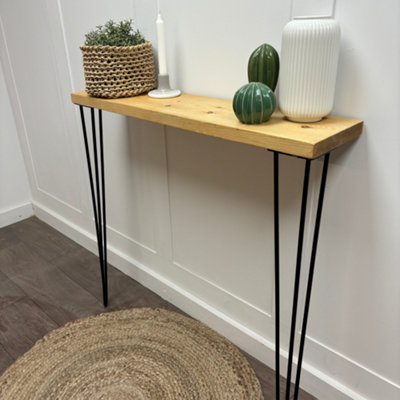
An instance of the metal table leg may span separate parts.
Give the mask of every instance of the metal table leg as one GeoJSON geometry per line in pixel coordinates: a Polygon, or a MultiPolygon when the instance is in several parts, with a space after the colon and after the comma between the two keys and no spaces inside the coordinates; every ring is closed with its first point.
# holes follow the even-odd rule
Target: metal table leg
{"type": "Polygon", "coordinates": [[[106,224],[105,180],[104,175],[104,158],[103,137],[102,110],[98,110],[99,132],[99,145],[100,157],[98,155],[98,150],[96,134],[95,112],[93,108],[90,108],[91,117],[93,154],[95,173],[95,187],[93,176],[91,159],[85,121],[83,106],[79,106],[81,118],[86,154],[90,184],[96,232],[99,257],[103,295],[103,303],[106,308],[108,304],[107,262],[107,247],[106,224]],[[99,158],[100,158],[100,169],[99,166],[99,158]]]}
{"type": "MultiPolygon", "coordinates": [[[[310,159],[305,159],[305,165],[301,209],[298,240],[295,277],[294,286],[290,336],[285,400],[290,400],[291,378],[293,359],[297,312],[303,245],[305,221],[311,161],[310,159]]],[[[312,285],[320,226],[329,159],[330,154],[328,152],[324,157],[324,162],[321,181],[314,232],[305,303],[300,342],[295,384],[294,399],[296,400],[298,396],[304,348],[307,324],[311,297],[312,285]]],[[[280,394],[280,387],[279,383],[280,373],[279,359],[280,351],[280,345],[279,332],[280,328],[279,291],[279,186],[279,168],[278,153],[274,151],[274,227],[275,249],[275,354],[276,394],[276,399],[279,400],[280,394]]]]}
{"type": "Polygon", "coordinates": [[[275,356],[276,400],[279,400],[280,396],[280,280],[279,271],[280,267],[279,248],[279,157],[279,153],[274,152],[274,244],[275,266],[275,338],[275,356]]]}
{"type": "Polygon", "coordinates": [[[301,371],[305,340],[308,318],[311,296],[313,278],[316,256],[319,234],[325,190],[330,153],[327,153],[324,157],[324,162],[321,180],[319,196],[318,201],[317,212],[314,229],[312,248],[309,271],[306,294],[304,311],[302,325],[301,336],[299,348],[298,362],[296,376],[294,396],[294,400],[298,398],[299,387],[301,371]]]}

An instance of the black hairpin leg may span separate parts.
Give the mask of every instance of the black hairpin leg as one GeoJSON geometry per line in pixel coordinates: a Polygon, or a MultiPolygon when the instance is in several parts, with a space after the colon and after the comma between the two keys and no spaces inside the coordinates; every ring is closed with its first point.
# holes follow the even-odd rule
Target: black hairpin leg
{"type": "Polygon", "coordinates": [[[287,376],[286,389],[286,400],[290,400],[290,387],[291,375],[293,356],[295,333],[298,299],[300,278],[302,254],[306,211],[308,190],[309,183],[310,167],[311,161],[307,158],[305,166],[302,200],[299,230],[297,254],[295,279],[294,286],[293,299],[291,323],[288,362],[287,376]]]}
{"type": "Polygon", "coordinates": [[[104,173],[104,157],[103,138],[102,111],[98,109],[99,131],[99,137],[100,157],[98,155],[98,150],[96,134],[95,114],[93,108],[90,108],[91,116],[92,133],[93,155],[95,171],[95,186],[94,183],[91,159],[84,115],[83,106],[79,106],[80,110],[81,119],[86,153],[93,208],[98,248],[102,284],[103,294],[103,302],[105,307],[107,307],[108,301],[107,268],[107,247],[106,224],[105,182],[104,173]],[[100,170],[99,167],[99,158],[100,158],[100,170]]]}
{"type": "MultiPolygon", "coordinates": [[[[295,277],[294,286],[289,349],[285,400],[290,400],[291,377],[296,327],[296,321],[298,301],[304,233],[307,202],[310,172],[311,160],[306,158],[305,165],[301,210],[299,229],[295,277]]],[[[280,394],[280,386],[279,382],[280,376],[280,314],[279,299],[280,295],[279,290],[279,270],[280,266],[279,255],[279,174],[278,153],[274,151],[274,223],[275,253],[275,363],[276,385],[276,399],[279,400],[280,394]]],[[[299,387],[307,324],[311,296],[311,292],[315,263],[322,209],[329,159],[329,153],[325,155],[318,203],[317,214],[315,224],[309,273],[302,327],[296,376],[294,399],[298,398],[299,387]]]]}
{"type": "Polygon", "coordinates": [[[322,212],[326,183],[329,159],[330,155],[328,152],[324,158],[324,162],[321,180],[321,182],[315,224],[314,231],[310,264],[306,295],[300,342],[295,385],[294,398],[296,400],[298,396],[304,348],[307,325],[310,304],[312,287],[316,256],[322,212]]]}
{"type": "Polygon", "coordinates": [[[280,267],[279,250],[279,158],[279,154],[274,151],[274,169],[273,167],[274,175],[274,245],[275,267],[275,376],[276,380],[275,384],[276,388],[276,400],[279,400],[280,396],[280,286],[279,271],[280,267]]]}

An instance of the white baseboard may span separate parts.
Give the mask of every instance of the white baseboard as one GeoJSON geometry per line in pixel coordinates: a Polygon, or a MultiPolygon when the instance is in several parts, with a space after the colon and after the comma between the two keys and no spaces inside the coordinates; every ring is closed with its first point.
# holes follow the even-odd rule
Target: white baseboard
{"type": "Polygon", "coordinates": [[[33,208],[31,203],[24,203],[11,208],[5,209],[0,210],[0,228],[7,226],[33,216],[33,208]]]}
{"type": "MultiPolygon", "coordinates": [[[[226,315],[171,281],[165,276],[160,275],[149,267],[128,256],[112,246],[108,246],[108,257],[111,264],[123,272],[159,295],[166,300],[172,303],[190,315],[211,327],[240,348],[270,367],[274,369],[274,345],[270,342],[245,326],[226,315]]],[[[363,396],[308,364],[303,362],[301,386],[305,390],[319,399],[328,400],[367,400],[363,396]]],[[[42,205],[35,203],[34,207],[36,216],[42,220],[91,251],[95,253],[97,248],[95,236],[42,205]]],[[[287,363],[287,353],[281,351],[281,371],[285,371],[287,363]]]]}

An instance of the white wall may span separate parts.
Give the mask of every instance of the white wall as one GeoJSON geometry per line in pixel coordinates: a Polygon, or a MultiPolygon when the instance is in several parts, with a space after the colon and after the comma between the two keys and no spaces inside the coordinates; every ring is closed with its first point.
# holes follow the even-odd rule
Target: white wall
{"type": "MultiPolygon", "coordinates": [[[[400,394],[399,291],[400,186],[399,87],[400,58],[398,21],[400,6],[396,0],[387,1],[386,8],[372,1],[292,1],[252,0],[247,2],[227,0],[214,1],[160,0],[166,26],[168,63],[172,84],[186,92],[231,99],[236,89],[246,82],[247,59],[252,50],[265,41],[279,48],[282,29],[292,14],[335,14],[343,33],[334,113],[365,120],[364,134],[359,140],[332,154],[320,240],[301,386],[321,399],[398,399],[400,394]]],[[[273,305],[272,155],[265,150],[104,113],[110,262],[190,313],[210,325],[256,357],[273,366],[273,305]]],[[[155,20],[156,2],[141,0],[96,1],[2,0],[0,8],[3,29],[0,44],[6,79],[31,182],[35,213],[95,252],[91,205],[78,111],[70,102],[68,93],[85,88],[79,46],[88,30],[110,18],[119,19],[134,18],[149,40],[156,41],[155,20]],[[21,41],[21,25],[27,33],[21,41]]],[[[282,157],[281,183],[282,303],[283,351],[287,346],[298,223],[303,162],[297,159],[282,157]]],[[[311,200],[315,204],[321,161],[313,162],[311,200]]],[[[308,263],[312,231],[308,229],[305,246],[304,270],[308,263]]],[[[308,227],[314,218],[310,212],[308,227]]]]}
{"type": "Polygon", "coordinates": [[[32,215],[33,211],[31,203],[31,195],[18,137],[13,114],[4,78],[3,68],[0,63],[0,228],[28,217],[32,215]]]}

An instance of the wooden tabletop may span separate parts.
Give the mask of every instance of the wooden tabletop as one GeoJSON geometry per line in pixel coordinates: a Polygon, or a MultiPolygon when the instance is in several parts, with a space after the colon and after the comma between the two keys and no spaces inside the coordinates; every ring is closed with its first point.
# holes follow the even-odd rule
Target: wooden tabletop
{"type": "Polygon", "coordinates": [[[116,99],[105,99],[90,97],[84,92],[71,93],[72,102],[79,105],[95,108],[157,123],[227,140],[243,143],[305,158],[314,159],[356,138],[361,134],[363,122],[355,119],[329,116],[317,123],[296,123],[286,120],[281,113],[275,112],[269,121],[256,125],[248,125],[240,123],[234,115],[231,101],[207,97],[185,94],[178,97],[167,99],[155,99],[145,95],[133,97],[116,99]]]}

